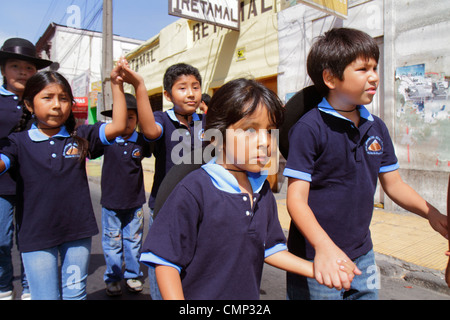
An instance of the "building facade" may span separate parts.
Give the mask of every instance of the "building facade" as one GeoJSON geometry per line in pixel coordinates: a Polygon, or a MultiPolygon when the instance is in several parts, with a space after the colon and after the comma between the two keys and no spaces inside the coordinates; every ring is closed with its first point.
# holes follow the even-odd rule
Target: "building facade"
{"type": "MultiPolygon", "coordinates": [[[[170,65],[180,62],[192,64],[199,69],[203,79],[203,91],[213,95],[214,91],[228,81],[240,77],[253,77],[277,93],[284,103],[296,92],[312,84],[306,72],[306,57],[315,38],[333,27],[349,27],[363,30],[375,38],[379,45],[381,54],[379,68],[381,83],[375,99],[368,109],[386,122],[393,140],[399,160],[403,179],[442,212],[446,212],[447,183],[450,170],[450,151],[449,96],[450,58],[447,53],[450,48],[450,16],[450,2],[445,0],[432,1],[425,6],[421,0],[402,1],[384,0],[348,0],[348,19],[342,19],[293,0],[240,0],[240,31],[234,31],[199,22],[181,19],[161,30],[161,32],[127,55],[132,67],[144,77],[154,110],[165,110],[171,106],[163,97],[163,74],[170,65]]],[[[386,210],[401,210],[387,198],[379,187],[375,201],[383,205],[386,210]]],[[[279,173],[276,190],[286,186],[286,182],[279,173]]],[[[282,158],[280,170],[284,167],[282,158]]]]}
{"type": "Polygon", "coordinates": [[[280,9],[280,1],[266,0],[246,0],[240,2],[240,31],[231,30],[205,23],[184,19],[180,19],[160,31],[160,33],[126,56],[133,69],[137,71],[144,77],[154,110],[161,110],[169,108],[170,104],[162,98],[163,89],[162,85],[164,73],[169,66],[181,62],[192,65],[199,69],[203,80],[202,89],[204,93],[212,94],[222,85],[230,80],[241,77],[251,77],[261,81],[277,93],[277,77],[279,60],[278,49],[278,38],[277,15],[280,9]]]}
{"type": "MultiPolygon", "coordinates": [[[[450,2],[443,0],[433,1],[424,5],[423,1],[415,0],[406,2],[389,0],[349,0],[348,18],[343,20],[304,5],[290,6],[278,14],[280,61],[278,79],[278,95],[285,100],[293,93],[311,84],[306,71],[306,58],[314,38],[332,28],[342,26],[363,30],[376,39],[380,47],[381,55],[379,66],[380,78],[380,86],[375,100],[369,107],[370,111],[384,120],[388,127],[399,159],[401,177],[425,198],[442,212],[446,212],[446,204],[448,177],[450,170],[450,124],[448,107],[450,103],[449,89],[450,75],[450,58],[447,53],[450,49],[450,15],[450,2]]],[[[384,204],[385,209],[396,211],[400,209],[379,190],[376,196],[376,201],[384,204]]]]}
{"type": "MultiPolygon", "coordinates": [[[[85,122],[88,118],[88,112],[94,123],[97,119],[96,105],[98,92],[101,92],[101,82],[104,76],[101,74],[102,66],[102,33],[88,30],[69,27],[51,23],[36,44],[36,48],[41,57],[47,59],[52,60],[55,64],[55,69],[65,77],[71,84],[74,96],[76,97],[77,104],[73,110],[79,122],[85,122]]],[[[117,60],[143,43],[144,41],[117,36],[113,36],[113,59],[117,60]]]]}

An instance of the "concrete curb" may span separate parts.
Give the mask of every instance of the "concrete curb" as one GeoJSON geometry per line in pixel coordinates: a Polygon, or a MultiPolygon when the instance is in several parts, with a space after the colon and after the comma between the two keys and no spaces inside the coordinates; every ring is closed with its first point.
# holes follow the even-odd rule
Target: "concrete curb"
{"type": "Polygon", "coordinates": [[[402,279],[412,284],[438,292],[445,294],[450,296],[450,288],[446,285],[444,272],[419,266],[393,257],[378,253],[375,253],[376,261],[382,276],[402,279]]]}

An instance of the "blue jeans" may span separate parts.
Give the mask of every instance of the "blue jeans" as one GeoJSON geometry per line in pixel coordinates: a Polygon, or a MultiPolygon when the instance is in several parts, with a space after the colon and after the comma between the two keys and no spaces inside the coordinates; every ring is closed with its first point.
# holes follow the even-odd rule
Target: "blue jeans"
{"type": "MultiPolygon", "coordinates": [[[[155,267],[148,267],[148,275],[149,279],[150,293],[152,300],[162,300],[162,298],[157,282],[155,271],[155,267]]],[[[150,208],[149,231],[153,223],[153,209],[150,208]]]]}
{"type": "Polygon", "coordinates": [[[351,284],[351,288],[349,291],[332,289],[320,284],[313,278],[307,278],[289,273],[287,275],[287,295],[289,300],[378,300],[378,293],[380,286],[380,281],[378,269],[376,265],[373,249],[366,254],[358,258],[353,261],[361,271],[361,275],[355,277],[351,284]]]}
{"type": "MultiPolygon", "coordinates": [[[[14,224],[13,222],[14,218],[15,196],[0,196],[0,292],[13,291],[13,268],[11,251],[13,247],[14,224]]],[[[23,271],[23,265],[21,262],[21,279],[22,281],[23,293],[28,293],[29,291],[28,284],[26,280],[25,274],[23,271]]]]}
{"type": "Polygon", "coordinates": [[[91,237],[83,239],[64,243],[58,246],[42,250],[22,253],[22,257],[30,288],[31,300],[60,300],[62,291],[62,299],[67,300],[85,300],[87,295],[86,292],[86,287],[91,246],[91,237]],[[58,255],[61,259],[61,273],[59,273],[58,255]]]}
{"type": "Polygon", "coordinates": [[[141,277],[139,258],[142,245],[144,216],[142,208],[137,208],[126,210],[112,210],[102,207],[102,243],[106,264],[106,270],[104,276],[105,283],[119,281],[124,278],[127,279],[133,279],[141,277]],[[124,261],[125,269],[122,274],[122,265],[124,261]]]}

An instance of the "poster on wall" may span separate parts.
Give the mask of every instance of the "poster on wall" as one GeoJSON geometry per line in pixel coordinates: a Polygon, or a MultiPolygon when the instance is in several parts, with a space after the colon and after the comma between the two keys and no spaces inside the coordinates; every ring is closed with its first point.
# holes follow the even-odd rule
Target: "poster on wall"
{"type": "Polygon", "coordinates": [[[441,72],[426,72],[426,64],[406,66],[397,68],[395,76],[396,82],[396,117],[395,128],[396,142],[406,148],[406,162],[411,163],[423,163],[444,166],[450,166],[450,123],[449,118],[450,96],[449,84],[450,78],[441,72]]]}

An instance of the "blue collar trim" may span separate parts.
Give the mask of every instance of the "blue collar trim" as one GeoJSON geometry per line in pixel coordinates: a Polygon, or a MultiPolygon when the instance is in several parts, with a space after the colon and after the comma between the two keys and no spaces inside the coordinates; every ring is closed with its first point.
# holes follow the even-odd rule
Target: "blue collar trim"
{"type": "MultiPolygon", "coordinates": [[[[167,110],[167,113],[170,119],[173,121],[180,123],[180,122],[177,118],[175,113],[174,108],[167,110]]],[[[195,121],[200,121],[200,118],[198,114],[194,112],[192,115],[192,120],[195,121]]]]}
{"type": "MultiPolygon", "coordinates": [[[[28,134],[31,140],[35,142],[40,142],[49,140],[49,137],[41,132],[37,127],[35,123],[33,123],[32,127],[28,130],[28,134]]],[[[66,126],[62,126],[59,133],[51,137],[54,138],[65,138],[70,137],[70,135],[65,127],[66,126]]]]}
{"type": "MultiPolygon", "coordinates": [[[[211,161],[204,165],[202,167],[209,175],[215,187],[225,192],[239,194],[243,192],[240,189],[236,178],[221,165],[216,164],[216,158],[213,158],[211,161]]],[[[253,190],[253,193],[259,193],[262,188],[265,181],[267,177],[267,170],[260,173],[247,172],[248,178],[253,190]]]]}
{"type": "Polygon", "coordinates": [[[126,140],[122,137],[120,136],[115,139],[115,142],[119,144],[121,143],[125,143],[126,141],[130,141],[135,143],[136,142],[138,137],[138,134],[135,130],[132,135],[127,139],[126,140]]]}
{"type": "Polygon", "coordinates": [[[0,94],[4,96],[16,96],[15,94],[7,90],[4,86],[3,84],[1,87],[0,85],[0,94]]]}
{"type": "MultiPolygon", "coordinates": [[[[345,120],[350,121],[350,120],[346,118],[337,112],[329,103],[326,99],[327,98],[323,98],[323,100],[319,103],[318,108],[319,110],[323,112],[334,116],[345,120]]],[[[357,107],[360,112],[360,116],[365,119],[369,121],[374,121],[374,119],[370,112],[362,105],[358,105],[357,107]]]]}

